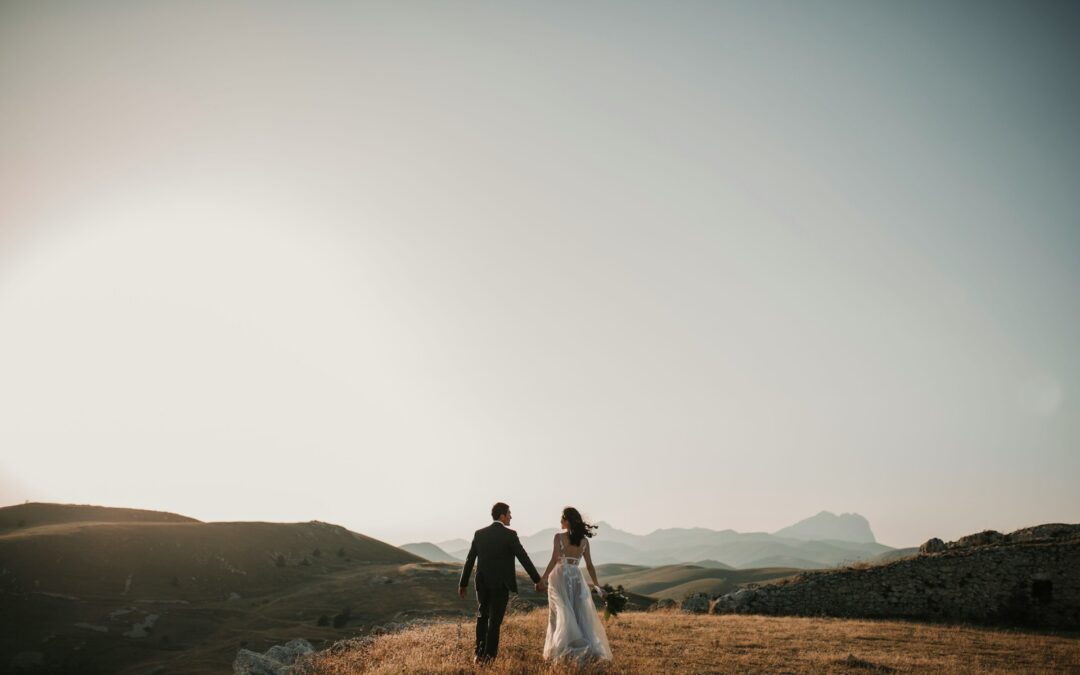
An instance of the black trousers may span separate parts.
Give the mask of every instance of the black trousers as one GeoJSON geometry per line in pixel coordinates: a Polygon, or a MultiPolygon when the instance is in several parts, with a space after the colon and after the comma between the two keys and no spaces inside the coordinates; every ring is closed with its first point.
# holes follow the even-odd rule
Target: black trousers
{"type": "Polygon", "coordinates": [[[476,656],[480,659],[494,658],[497,654],[501,626],[509,598],[509,589],[504,586],[497,588],[488,588],[478,583],[476,587],[476,592],[478,604],[476,630],[476,656]]]}

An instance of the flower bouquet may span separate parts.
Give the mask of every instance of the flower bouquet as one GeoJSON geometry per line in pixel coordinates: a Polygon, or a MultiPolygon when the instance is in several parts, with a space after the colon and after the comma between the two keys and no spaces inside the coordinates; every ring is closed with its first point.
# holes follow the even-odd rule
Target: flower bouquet
{"type": "Polygon", "coordinates": [[[605,584],[601,590],[600,595],[605,601],[604,616],[605,620],[618,615],[625,607],[628,600],[622,585],[614,588],[609,584],[605,584]]]}

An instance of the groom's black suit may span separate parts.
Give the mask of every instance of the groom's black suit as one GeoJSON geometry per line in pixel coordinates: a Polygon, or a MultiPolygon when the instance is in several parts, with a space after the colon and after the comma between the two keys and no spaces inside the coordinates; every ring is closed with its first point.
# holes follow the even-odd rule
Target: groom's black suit
{"type": "Polygon", "coordinates": [[[521,544],[517,533],[496,520],[489,526],[476,531],[458,585],[463,589],[468,586],[473,566],[477,559],[476,590],[478,604],[476,634],[476,656],[481,659],[495,657],[497,653],[501,624],[509,598],[509,591],[518,591],[514,559],[519,560],[530,578],[536,583],[540,583],[540,576],[521,544]]]}

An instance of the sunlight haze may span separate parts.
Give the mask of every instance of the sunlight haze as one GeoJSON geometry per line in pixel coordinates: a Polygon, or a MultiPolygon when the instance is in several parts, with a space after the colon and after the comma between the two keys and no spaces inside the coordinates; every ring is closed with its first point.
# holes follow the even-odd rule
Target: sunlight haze
{"type": "Polygon", "coordinates": [[[630,533],[691,526],[771,532],[824,510],[865,515],[878,541],[893,546],[1080,518],[1080,161],[1077,8],[1067,3],[427,3],[4,2],[0,7],[0,506],[29,500],[167,510],[203,520],[326,521],[396,544],[470,537],[497,499],[510,503],[519,532],[555,527],[564,504],[630,533]]]}

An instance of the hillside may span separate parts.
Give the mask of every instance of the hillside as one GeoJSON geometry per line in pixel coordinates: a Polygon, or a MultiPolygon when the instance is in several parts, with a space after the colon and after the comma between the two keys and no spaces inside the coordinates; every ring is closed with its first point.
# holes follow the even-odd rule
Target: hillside
{"type": "MultiPolygon", "coordinates": [[[[465,616],[474,611],[473,600],[461,601],[454,592],[461,565],[430,563],[388,544],[328,523],[201,522],[181,516],[123,509],[61,508],[66,505],[37,505],[32,512],[46,517],[0,533],[0,672],[15,660],[47,666],[35,672],[146,673],[158,664],[179,675],[227,671],[240,645],[256,649],[299,636],[317,645],[364,632],[372,626],[411,617],[436,615],[465,616]],[[351,611],[336,629],[331,620],[347,608],[351,611]],[[89,522],[74,521],[80,515],[97,519],[89,522]],[[116,517],[120,522],[101,522],[102,518],[116,517]],[[316,625],[325,614],[328,626],[316,625]]],[[[539,604],[545,600],[525,586],[521,597],[539,604]]],[[[25,518],[30,510],[8,506],[3,513],[25,518]]]]}
{"type": "Polygon", "coordinates": [[[413,543],[405,544],[399,547],[404,550],[432,562],[463,562],[463,559],[451,555],[436,545],[428,542],[413,543]]]}
{"type": "Polygon", "coordinates": [[[463,559],[467,553],[470,546],[470,541],[465,539],[455,539],[435,542],[435,545],[447,552],[463,559]]]}
{"type": "Polygon", "coordinates": [[[777,582],[722,595],[712,605],[713,612],[900,619],[931,621],[954,621],[1073,630],[1080,629],[1080,524],[1047,523],[1004,534],[989,530],[969,535],[949,543],[934,538],[921,545],[917,554],[878,564],[866,564],[837,569],[806,572],[777,582]]]}
{"type": "Polygon", "coordinates": [[[80,505],[31,502],[12,506],[0,507],[0,532],[8,530],[54,524],[77,522],[181,522],[196,523],[201,521],[174,513],[146,510],[88,505],[80,505]]]}
{"type": "Polygon", "coordinates": [[[724,563],[714,560],[701,560],[689,563],[700,567],[704,567],[716,569],[725,569],[729,570],[735,568],[724,563]]]}
{"type": "Polygon", "coordinates": [[[872,564],[880,564],[894,561],[917,555],[919,551],[918,547],[908,547],[884,552],[866,561],[872,564]]]}
{"type": "Polygon", "coordinates": [[[787,568],[771,568],[747,570],[736,570],[713,568],[691,565],[671,565],[652,568],[648,567],[620,565],[601,565],[596,568],[601,582],[624,586],[628,590],[660,599],[665,598],[679,601],[688,594],[700,592],[713,596],[731,592],[748,583],[761,583],[782,579],[798,574],[802,570],[787,568]]]}
{"type": "Polygon", "coordinates": [[[546,612],[509,615],[503,630],[499,656],[493,665],[480,668],[471,663],[472,633],[459,622],[440,622],[349,644],[341,644],[305,658],[295,670],[296,675],[396,675],[400,673],[511,675],[563,675],[568,672],[618,674],[665,673],[917,673],[957,675],[975,672],[994,675],[1069,673],[1080,672],[1080,642],[1073,637],[966,627],[927,626],[905,622],[740,616],[715,616],[660,612],[625,614],[607,625],[615,661],[602,668],[571,669],[547,666],[542,659],[546,612]]]}

